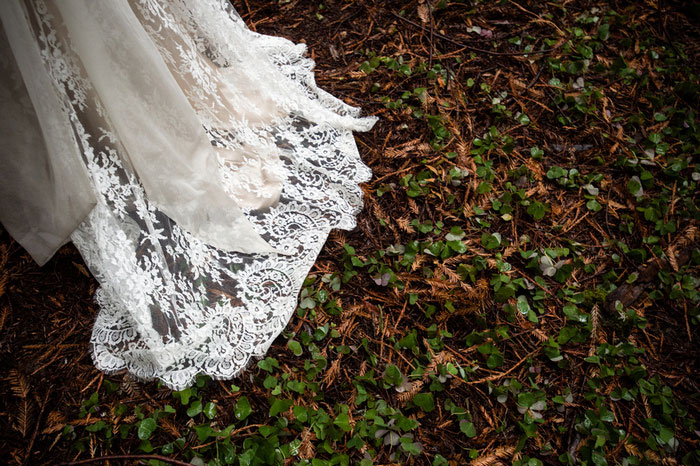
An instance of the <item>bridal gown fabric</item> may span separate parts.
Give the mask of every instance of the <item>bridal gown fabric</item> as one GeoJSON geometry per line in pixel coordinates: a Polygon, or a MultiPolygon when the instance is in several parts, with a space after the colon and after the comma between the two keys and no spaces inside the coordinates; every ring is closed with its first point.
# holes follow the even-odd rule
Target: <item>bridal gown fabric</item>
{"type": "Polygon", "coordinates": [[[99,308],[90,343],[94,364],[108,373],[125,369],[141,379],[159,379],[173,389],[186,388],[200,373],[223,379],[235,377],[254,357],[262,357],[293,315],[299,289],[332,228],[352,229],[363,200],[358,183],[368,181],[372,173],[361,161],[351,131],[369,131],[376,119],[359,117],[359,112],[316,86],[304,45],[250,31],[226,0],[1,0],[0,5],[0,145],[0,220],[11,235],[42,265],[64,242],[73,241],[101,286],[95,294],[99,308]]]}

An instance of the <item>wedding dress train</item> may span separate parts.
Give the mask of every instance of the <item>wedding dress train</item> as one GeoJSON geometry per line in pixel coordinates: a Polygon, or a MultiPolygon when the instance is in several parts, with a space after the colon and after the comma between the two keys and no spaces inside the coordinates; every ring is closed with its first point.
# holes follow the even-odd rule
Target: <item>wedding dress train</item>
{"type": "Polygon", "coordinates": [[[109,372],[127,369],[141,379],[159,379],[174,390],[187,387],[199,373],[218,378],[232,378],[254,357],[262,356],[287,323],[296,307],[298,291],[332,228],[352,229],[363,199],[358,183],[369,180],[372,172],[361,162],[351,131],[368,131],[375,121],[315,86],[312,61],[304,57],[305,46],[252,32],[225,0],[3,0],[0,4],[0,82],[2,165],[0,172],[0,221],[41,265],[63,244],[71,239],[101,286],[95,293],[99,308],[90,343],[95,366],[109,372]]]}

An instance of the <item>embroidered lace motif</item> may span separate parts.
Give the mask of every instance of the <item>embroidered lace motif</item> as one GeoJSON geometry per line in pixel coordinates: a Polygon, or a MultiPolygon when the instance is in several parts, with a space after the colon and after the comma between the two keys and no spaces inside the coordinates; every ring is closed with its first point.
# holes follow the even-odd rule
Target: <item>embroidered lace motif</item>
{"type": "Polygon", "coordinates": [[[61,31],[51,1],[31,0],[28,8],[50,77],[60,91],[98,197],[97,206],[71,237],[101,286],[95,294],[99,309],[91,340],[92,358],[99,369],[111,372],[125,369],[141,379],[159,379],[173,389],[184,389],[201,373],[223,379],[233,378],[255,357],[263,356],[295,311],[299,289],[332,228],[352,229],[363,200],[358,184],[369,180],[372,172],[361,162],[351,131],[369,129],[375,121],[315,86],[312,61],[304,57],[305,47],[280,38],[261,35],[250,31],[225,0],[168,1],[130,0],[130,6],[162,56],[195,111],[217,153],[222,186],[238,203],[257,233],[280,253],[254,254],[227,252],[208,246],[173,222],[150,201],[82,66],[61,31]]]}

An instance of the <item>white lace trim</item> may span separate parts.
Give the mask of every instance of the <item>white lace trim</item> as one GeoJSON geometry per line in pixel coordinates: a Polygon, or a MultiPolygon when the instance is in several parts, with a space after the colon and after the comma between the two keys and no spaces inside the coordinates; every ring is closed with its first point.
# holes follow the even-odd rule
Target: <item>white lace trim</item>
{"type": "Polygon", "coordinates": [[[262,356],[287,324],[296,307],[298,291],[332,228],[352,229],[362,204],[362,192],[358,184],[369,180],[372,172],[361,162],[351,130],[369,130],[375,119],[358,117],[359,112],[315,86],[312,61],[303,56],[305,48],[281,38],[259,35],[249,30],[223,0],[161,2],[153,0],[133,0],[131,4],[158,45],[180,41],[178,57],[166,46],[160,51],[185,80],[195,80],[202,95],[189,95],[214,146],[232,150],[248,150],[258,157],[244,159],[252,167],[249,175],[238,165],[220,159],[221,179],[225,188],[241,205],[248,220],[269,244],[285,254],[251,255],[214,249],[180,228],[152,204],[122,155],[122,149],[78,63],[56,33],[52,17],[43,0],[32,0],[39,43],[54,83],[60,89],[98,197],[97,206],[71,237],[100,285],[95,297],[100,308],[91,337],[92,358],[99,369],[109,372],[125,369],[141,379],[158,379],[175,391],[191,385],[198,373],[225,380],[234,377],[255,357],[262,356]],[[270,68],[248,70],[255,79],[276,79],[262,86],[267,98],[273,99],[281,111],[272,118],[250,114],[257,122],[243,127],[221,118],[226,105],[213,103],[219,96],[210,66],[202,62],[202,52],[224,70],[244,54],[264,54],[270,68]],[[280,184],[277,193],[261,188],[260,175],[266,171],[280,184]],[[273,199],[260,205],[246,204],[248,196],[254,200],[273,199]],[[266,156],[263,148],[274,151],[275,156],[266,156]],[[96,126],[95,112],[104,119],[96,126]]]}

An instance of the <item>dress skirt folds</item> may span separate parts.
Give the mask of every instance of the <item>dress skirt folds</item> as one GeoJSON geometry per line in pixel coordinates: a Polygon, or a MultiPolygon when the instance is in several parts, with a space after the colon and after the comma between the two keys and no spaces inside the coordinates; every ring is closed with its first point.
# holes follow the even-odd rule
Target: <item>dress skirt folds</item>
{"type": "Polygon", "coordinates": [[[368,131],[375,122],[316,86],[304,46],[250,31],[226,0],[1,0],[0,13],[0,220],[11,235],[42,265],[62,245],[72,240],[101,286],[96,293],[99,310],[90,343],[95,366],[109,372],[127,369],[141,379],[159,379],[175,390],[190,385],[197,374],[231,379],[254,357],[262,356],[291,317],[303,281],[332,228],[352,229],[363,198],[358,184],[368,180],[372,174],[359,158],[352,131],[368,131]]]}

